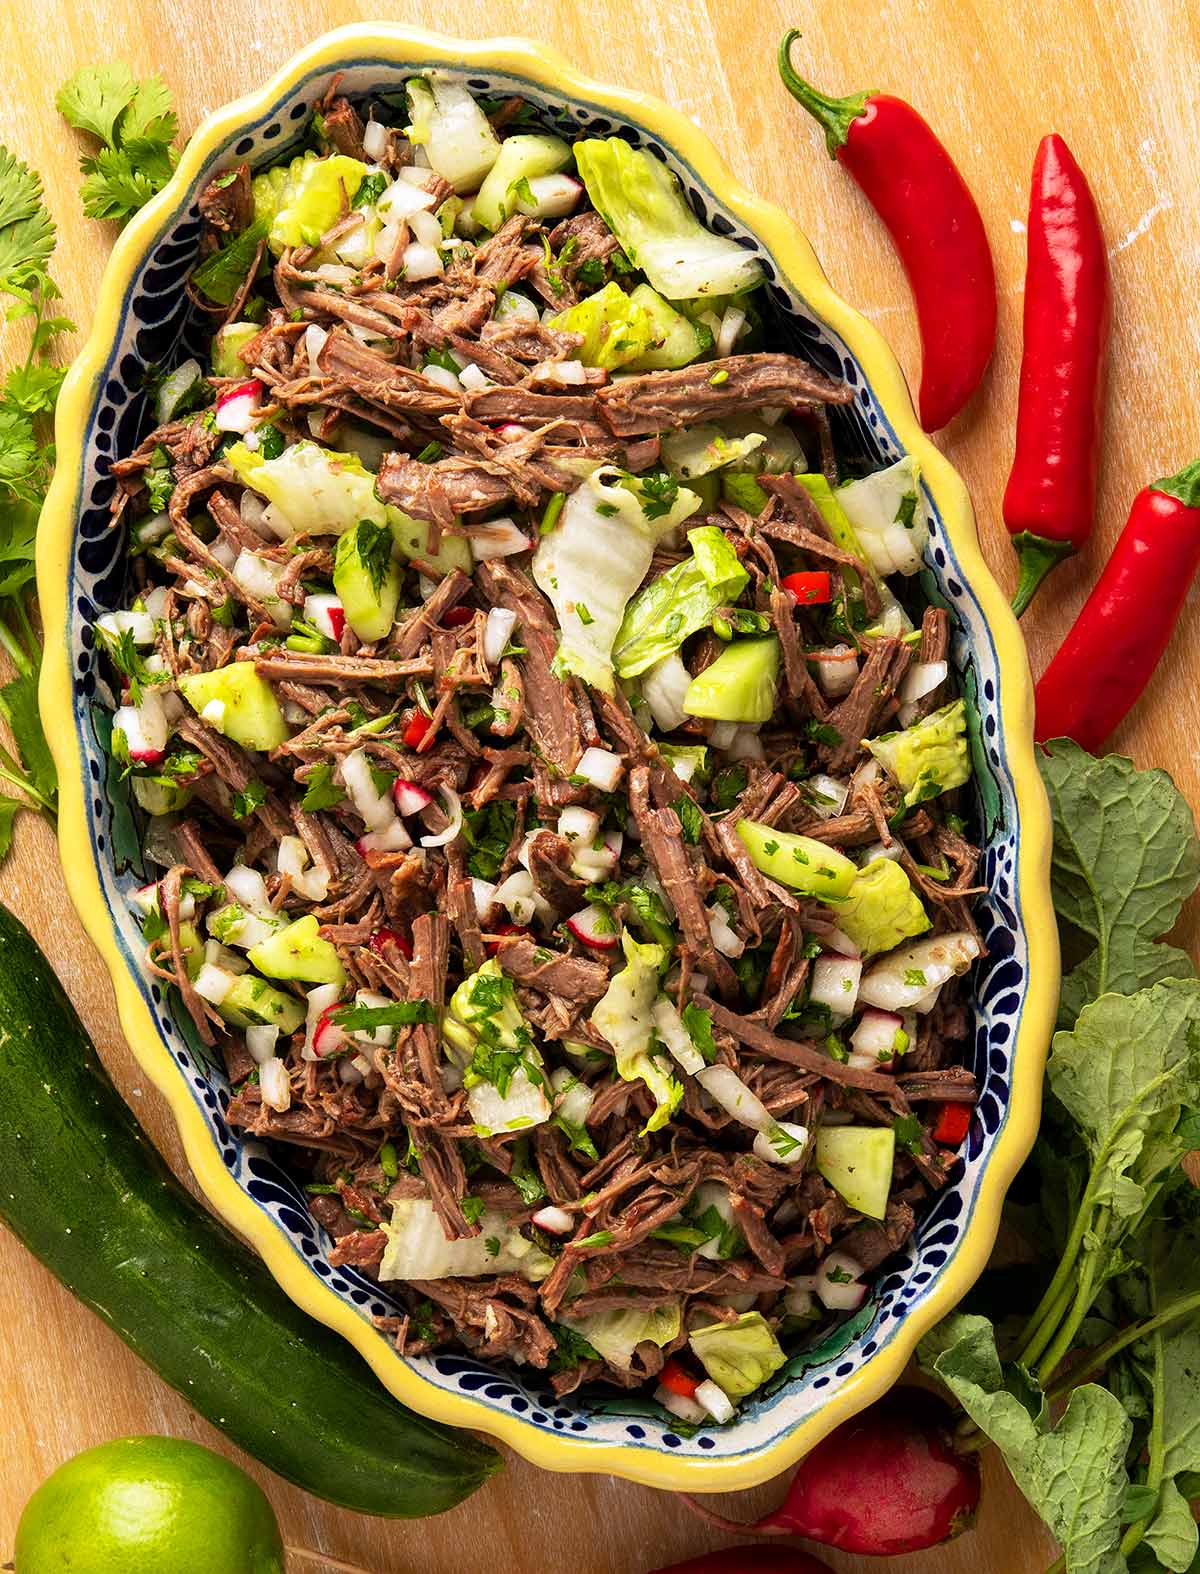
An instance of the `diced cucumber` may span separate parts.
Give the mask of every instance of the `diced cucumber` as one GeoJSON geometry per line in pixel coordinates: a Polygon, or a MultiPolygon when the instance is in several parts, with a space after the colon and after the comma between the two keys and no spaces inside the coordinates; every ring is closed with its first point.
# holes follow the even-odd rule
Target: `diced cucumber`
{"type": "Polygon", "coordinates": [[[814,839],[749,820],[741,820],[737,826],[738,833],[745,844],[756,867],[779,883],[825,900],[838,900],[847,896],[858,874],[857,866],[842,853],[814,839]]]}
{"type": "Polygon", "coordinates": [[[212,722],[217,731],[246,749],[265,752],[277,747],[289,737],[289,730],[278,702],[270,686],[256,671],[252,662],[237,662],[207,672],[184,675],[179,680],[179,687],[188,703],[198,714],[214,700],[224,705],[224,713],[219,725],[212,722]]]}
{"type": "Polygon", "coordinates": [[[686,366],[713,347],[713,335],[707,324],[691,321],[680,313],[648,284],[642,283],[630,295],[631,302],[646,312],[654,342],[648,350],[628,365],[631,370],[671,369],[686,366]]]}
{"type": "Polygon", "coordinates": [[[180,921],[179,932],[181,948],[185,954],[185,962],[189,978],[195,980],[204,964],[204,943],[197,930],[192,922],[180,921]]]}
{"type": "Polygon", "coordinates": [[[192,788],[186,784],[172,783],[149,777],[133,776],[131,780],[133,796],[143,811],[153,816],[170,814],[184,807],[192,795],[192,788]]]}
{"type": "Polygon", "coordinates": [[[521,134],[509,137],[501,143],[499,155],[484,179],[473,204],[472,217],[489,230],[496,231],[517,208],[518,195],[512,188],[520,181],[558,172],[572,161],[571,147],[559,137],[545,134],[521,134]]]}
{"type": "Polygon", "coordinates": [[[715,511],[721,492],[721,471],[713,471],[708,474],[688,479],[688,488],[701,498],[701,507],[697,511],[697,516],[706,515],[715,511]]]}
{"type": "Polygon", "coordinates": [[[335,591],[341,600],[346,619],[360,640],[370,643],[386,638],[393,626],[402,584],[402,569],[391,557],[392,544],[387,528],[363,521],[358,527],[343,534],[338,541],[332,578],[335,591]]]}
{"type": "Polygon", "coordinates": [[[413,518],[390,505],[387,509],[387,518],[392,531],[397,553],[404,558],[416,558],[432,567],[438,574],[446,575],[455,567],[468,574],[472,572],[473,560],[470,545],[465,536],[442,532],[437,553],[428,552],[429,522],[413,518]]]}
{"type": "Polygon", "coordinates": [[[212,361],[214,375],[220,377],[240,377],[248,375],[247,363],[240,358],[240,350],[261,331],[260,325],[250,322],[233,322],[219,329],[214,339],[212,361]]]}
{"type": "Polygon", "coordinates": [[[277,1025],[284,1036],[293,1034],[304,1022],[306,1011],[304,1003],[277,989],[253,973],[245,973],[238,976],[234,984],[217,1009],[222,1018],[231,1025],[242,1028],[258,1025],[277,1025]]]}
{"type": "Polygon", "coordinates": [[[326,983],[345,984],[346,975],[334,945],[320,937],[318,919],[309,913],[249,950],[247,956],[251,965],[269,978],[296,980],[317,984],[326,983]]]}
{"type": "Polygon", "coordinates": [[[615,281],[548,320],[550,327],[583,335],[583,342],[577,356],[585,365],[613,369],[626,365],[640,357],[652,346],[654,335],[648,314],[615,281]]]}
{"type": "Polygon", "coordinates": [[[724,498],[757,518],[767,504],[768,497],[753,473],[723,469],[720,473],[721,489],[724,498]]]}
{"type": "Polygon", "coordinates": [[[815,1143],[815,1161],[818,1171],[852,1208],[870,1218],[884,1220],[891,1187],[895,1147],[895,1133],[892,1127],[864,1127],[849,1125],[821,1126],[817,1133],[815,1143]]]}
{"type": "Polygon", "coordinates": [[[734,642],[727,647],[713,663],[692,680],[683,699],[683,710],[691,715],[739,723],[764,723],[775,713],[777,680],[780,666],[780,643],[774,634],[734,642]]]}

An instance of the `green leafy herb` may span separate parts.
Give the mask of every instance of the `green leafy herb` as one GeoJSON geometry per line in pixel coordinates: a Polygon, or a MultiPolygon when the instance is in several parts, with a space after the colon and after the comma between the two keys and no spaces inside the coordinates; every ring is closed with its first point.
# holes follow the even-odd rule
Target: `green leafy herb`
{"type": "Polygon", "coordinates": [[[572,1370],[584,1361],[600,1359],[596,1350],[582,1335],[563,1324],[551,1323],[550,1327],[556,1343],[556,1350],[550,1359],[550,1370],[556,1372],[572,1370]]]}
{"type": "Polygon", "coordinates": [[[388,524],[377,525],[364,518],[355,530],[355,551],[370,580],[374,594],[378,597],[391,563],[394,538],[388,524]]]}
{"type": "Polygon", "coordinates": [[[709,1064],[715,1063],[716,1051],[711,1013],[698,1005],[693,1001],[689,1001],[683,1008],[681,1015],[682,1022],[697,1050],[709,1064]]]}
{"type": "Polygon", "coordinates": [[[60,88],[55,104],[72,127],[95,139],[101,146],[81,158],[81,169],[85,177],[80,193],[87,216],[124,223],[166,184],[174,170],[177,156],[172,144],[179,131],[170,93],[157,74],[138,82],[123,61],[83,67],[60,88]]]}
{"type": "Polygon", "coordinates": [[[897,1146],[902,1147],[912,1154],[921,1154],[923,1150],[923,1139],[924,1131],[920,1121],[915,1115],[906,1114],[894,1119],[893,1126],[897,1146]]]}
{"type": "Polygon", "coordinates": [[[379,170],[365,176],[362,180],[351,203],[351,209],[359,209],[376,204],[390,183],[385,171],[379,170]]]}
{"type": "Polygon", "coordinates": [[[733,808],[748,783],[748,771],[744,765],[733,765],[720,770],[713,779],[711,790],[714,807],[719,811],[725,811],[733,808]]]}
{"type": "Polygon", "coordinates": [[[381,1007],[349,1004],[334,1008],[330,1013],[330,1021],[349,1032],[375,1030],[379,1028],[408,1026],[436,1022],[436,1014],[430,1001],[422,998],[393,1002],[381,1007]]]}
{"type": "Polygon", "coordinates": [[[323,762],[314,767],[310,772],[305,782],[305,791],[301,806],[303,812],[312,813],[333,807],[342,802],[346,796],[344,790],[333,781],[334,765],[330,762],[323,762]]]}
{"type": "Polygon", "coordinates": [[[693,846],[700,842],[703,831],[703,814],[694,800],[684,793],[670,805],[680,821],[684,840],[693,846]]]}
{"type": "Polygon", "coordinates": [[[415,455],[417,462],[424,463],[433,463],[441,457],[444,451],[442,444],[436,440],[431,440],[415,455]]]}
{"type": "Polygon", "coordinates": [[[148,504],[151,513],[160,513],[166,510],[175,485],[171,454],[163,444],[157,444],[153,452],[150,464],[142,475],[148,490],[148,504]]]}
{"type": "Polygon", "coordinates": [[[517,1188],[526,1204],[531,1205],[543,1199],[546,1195],[545,1187],[530,1158],[528,1138],[522,1137],[512,1144],[512,1167],[508,1177],[517,1188]]]}
{"type": "Polygon", "coordinates": [[[264,221],[255,221],[230,242],[211,254],[201,262],[192,274],[192,283],[198,291],[217,304],[228,306],[234,302],[245,281],[266,238],[267,226],[264,221]]]}
{"type": "Polygon", "coordinates": [[[461,1202],[461,1210],[465,1219],[470,1224],[478,1223],[485,1210],[485,1204],[482,1198],[474,1196],[464,1196],[461,1202]]]}
{"type": "Polygon", "coordinates": [[[264,784],[256,779],[251,779],[243,790],[234,792],[232,800],[232,810],[234,818],[240,820],[247,817],[266,802],[267,790],[264,784]]]}
{"type": "Polygon", "coordinates": [[[600,1247],[610,1244],[614,1238],[613,1233],[607,1230],[601,1230],[569,1243],[573,1249],[581,1250],[600,1247]]]}
{"type": "Polygon", "coordinates": [[[677,499],[679,487],[675,478],[668,471],[647,472],[639,477],[642,499],[642,510],[647,519],[661,518],[670,513],[677,499]]]}
{"type": "Polygon", "coordinates": [[[512,839],[515,823],[516,807],[512,801],[497,800],[477,811],[465,810],[464,823],[472,849],[467,860],[470,873],[480,879],[493,880],[501,867],[512,839]]]}

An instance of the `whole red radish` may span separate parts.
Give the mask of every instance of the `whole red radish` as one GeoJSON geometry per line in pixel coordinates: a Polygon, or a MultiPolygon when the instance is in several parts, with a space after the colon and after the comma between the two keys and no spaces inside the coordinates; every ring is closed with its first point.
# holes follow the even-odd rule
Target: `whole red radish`
{"type": "Polygon", "coordinates": [[[803,1551],[783,1548],[765,1548],[760,1544],[708,1553],[653,1572],[653,1574],[830,1574],[828,1566],[803,1551]]]}
{"type": "Polygon", "coordinates": [[[979,1468],[974,1456],[956,1454],[949,1439],[954,1418],[945,1403],[926,1390],[908,1387],[893,1390],[875,1405],[836,1429],[800,1462],[781,1507],[755,1524],[743,1524],[720,1517],[689,1496],[686,1501],[708,1522],[733,1534],[796,1535],[852,1553],[887,1556],[920,1551],[953,1538],[972,1525],[980,1494],[979,1468]]]}

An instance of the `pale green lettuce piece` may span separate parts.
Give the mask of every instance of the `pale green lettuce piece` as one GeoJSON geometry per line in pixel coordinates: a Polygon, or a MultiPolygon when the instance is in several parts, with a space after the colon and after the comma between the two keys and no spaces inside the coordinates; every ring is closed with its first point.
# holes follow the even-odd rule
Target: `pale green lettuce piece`
{"type": "Polygon", "coordinates": [[[966,735],[965,702],[960,698],[901,731],[895,731],[865,740],[868,748],[895,778],[902,789],[904,806],[912,807],[966,783],[972,774],[966,735]]]}
{"type": "Polygon", "coordinates": [[[525,1239],[511,1226],[511,1216],[498,1209],[485,1209],[478,1222],[478,1235],[448,1241],[432,1202],[425,1198],[397,1199],[391,1204],[391,1218],[382,1225],[388,1240],[379,1269],[380,1280],[426,1280],[517,1273],[535,1283],[547,1277],[555,1260],[525,1239]]]}
{"type": "Polygon", "coordinates": [[[1064,980],[1059,1025],[1070,1026],[1087,1000],[1106,992],[1131,993],[1165,978],[1193,976],[1196,967],[1188,953],[1158,941],[1173,927],[1183,903],[1200,882],[1200,845],[1190,807],[1165,770],[1137,770],[1131,761],[1115,754],[1096,760],[1070,740],[1060,739],[1045,745],[1039,760],[1054,819],[1052,874],[1054,905],[1061,919],[1093,942],[1094,949],[1064,980]]]}
{"type": "Polygon", "coordinates": [[[859,871],[847,896],[835,905],[838,926],[859,948],[865,956],[890,951],[903,941],[930,929],[931,922],[904,869],[894,860],[878,857],[859,871]]]}
{"type": "Polygon", "coordinates": [[[568,1314],[560,1315],[559,1322],[583,1336],[597,1353],[619,1370],[628,1371],[637,1345],[648,1340],[661,1348],[677,1338],[681,1328],[681,1307],[679,1302],[672,1302],[649,1311],[633,1308],[597,1313],[582,1317],[572,1317],[568,1314]]]}
{"type": "Polygon", "coordinates": [[[477,190],[500,155],[501,144],[474,96],[460,83],[435,71],[427,77],[412,78],[406,85],[410,122],[405,134],[413,145],[423,147],[432,169],[450,183],[458,195],[477,190]]]}
{"type": "Polygon", "coordinates": [[[923,568],[923,554],[928,541],[929,527],[928,512],[921,489],[919,467],[913,458],[906,456],[893,465],[840,486],[834,495],[851,524],[873,568],[880,576],[896,572],[909,576],[923,568]]]}
{"type": "Polygon", "coordinates": [[[375,477],[355,454],[333,452],[306,438],[288,447],[276,459],[268,459],[239,442],[232,445],[224,458],[240,480],[270,500],[295,535],[340,534],[365,519],[379,525],[387,521],[385,505],[375,496],[375,477]]]}
{"type": "Polygon", "coordinates": [[[730,1398],[741,1398],[751,1393],[783,1366],[787,1359],[770,1327],[758,1311],[742,1313],[735,1322],[715,1324],[692,1332],[688,1343],[709,1376],[730,1398]]]}
{"type": "Polygon", "coordinates": [[[532,561],[532,577],[554,606],[561,637],[555,664],[559,675],[575,675],[607,694],[614,691],[613,647],[629,600],[647,574],[657,541],[701,506],[696,494],[670,481],[665,488],[653,478],[631,476],[606,465],[597,469],[567,500],[555,530],[542,537],[532,561]]]}
{"type": "Polygon", "coordinates": [[[368,169],[363,162],[338,153],[322,158],[310,151],[292,160],[286,170],[278,167],[256,177],[252,184],[255,218],[269,224],[268,244],[272,253],[279,256],[285,248],[317,244],[322,234],[337,221],[347,200],[352,201],[368,169]]]}
{"type": "Polygon", "coordinates": [[[671,568],[640,591],[628,607],[615,640],[613,656],[618,675],[624,679],[641,673],[681,646],[690,635],[709,625],[716,609],[737,600],[749,578],[723,532],[717,526],[701,526],[686,534],[693,556],[671,568]]]}
{"type": "Polygon", "coordinates": [[[548,325],[554,329],[582,335],[584,340],[575,354],[584,365],[612,369],[622,366],[646,353],[654,342],[654,331],[649,315],[614,281],[551,318],[548,325]]]}
{"type": "Polygon", "coordinates": [[[729,436],[717,425],[705,424],[693,427],[687,427],[663,437],[661,447],[663,462],[672,474],[685,481],[741,461],[765,444],[767,439],[762,432],[751,432],[741,436],[729,436]]]}
{"type": "Polygon", "coordinates": [[[551,1115],[542,1058],[516,1001],[512,982],[493,957],[462,981],[452,995],[442,1025],[443,1042],[451,1059],[463,1069],[467,1100],[479,1136],[490,1136],[498,1132],[521,1130],[545,1122],[551,1115]]]}
{"type": "Polygon", "coordinates": [[[759,263],[732,239],[706,231],[689,206],[676,178],[656,157],[616,138],[582,140],[575,144],[576,165],[592,203],[616,235],[630,261],[645,274],[652,286],[668,300],[739,293],[754,287],[763,279],[759,263]]]}
{"type": "Polygon", "coordinates": [[[638,943],[626,930],[621,936],[626,966],[612,977],[608,989],[591,1014],[591,1022],[613,1048],[619,1076],[626,1081],[643,1081],[653,1094],[657,1108],[644,1129],[648,1132],[660,1129],[669,1120],[683,1097],[683,1084],[672,1075],[671,1063],[667,1056],[652,1049],[654,1034],[653,1007],[658,993],[659,973],[668,956],[663,946],[638,943]]]}
{"type": "Polygon", "coordinates": [[[520,182],[561,171],[571,162],[571,146],[558,136],[539,133],[514,134],[501,142],[499,153],[481,185],[471,211],[474,219],[488,230],[496,231],[518,208],[520,182]]]}

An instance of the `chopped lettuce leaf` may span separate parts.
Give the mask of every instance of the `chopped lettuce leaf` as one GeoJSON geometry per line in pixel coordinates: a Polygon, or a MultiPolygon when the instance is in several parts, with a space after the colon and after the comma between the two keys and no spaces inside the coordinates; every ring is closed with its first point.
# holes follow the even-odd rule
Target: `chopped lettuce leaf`
{"type": "Polygon", "coordinates": [[[959,698],[906,729],[866,740],[868,748],[896,779],[904,792],[903,805],[911,807],[967,782],[972,774],[966,738],[965,702],[959,698]]]}
{"type": "Polygon", "coordinates": [[[775,634],[734,641],[706,668],[692,680],[684,700],[684,709],[688,714],[715,720],[759,725],[770,720],[776,710],[776,689],[781,659],[780,641],[775,634]]]}
{"type": "Polygon", "coordinates": [[[385,505],[375,496],[375,476],[365,468],[357,455],[330,451],[306,439],[291,445],[275,459],[266,459],[240,442],[232,445],[224,458],[241,481],[266,497],[282,517],[279,524],[295,535],[342,533],[365,519],[379,525],[387,520],[385,505]]]}
{"type": "Polygon", "coordinates": [[[723,532],[717,526],[705,525],[688,532],[687,538],[693,555],[648,584],[628,606],[614,644],[614,662],[620,678],[635,677],[680,647],[689,636],[707,626],[717,608],[737,600],[749,578],[723,532]]]}
{"type": "Polygon", "coordinates": [[[406,133],[410,142],[423,147],[432,169],[450,183],[458,194],[477,190],[500,155],[501,144],[474,96],[460,83],[435,71],[426,78],[415,77],[406,84],[410,121],[406,133]]]}
{"type": "Polygon", "coordinates": [[[432,1202],[423,1198],[394,1200],[390,1220],[382,1226],[388,1238],[379,1272],[381,1280],[425,1280],[516,1273],[535,1283],[547,1277],[553,1266],[554,1260],[511,1227],[510,1216],[498,1209],[485,1208],[478,1220],[479,1235],[448,1241],[432,1202]]]}
{"type": "Polygon", "coordinates": [[[252,184],[256,219],[269,223],[268,246],[277,257],[285,248],[316,244],[324,232],[338,220],[346,200],[352,201],[367,171],[367,166],[359,160],[337,153],[322,159],[310,151],[292,160],[286,170],[278,167],[256,177],[252,184]]]}
{"type": "Polygon", "coordinates": [[[752,432],[736,437],[727,436],[717,425],[705,424],[681,429],[664,437],[661,444],[663,461],[672,474],[684,480],[704,475],[722,467],[743,460],[766,443],[764,433],[752,432]]]}
{"type": "Polygon", "coordinates": [[[670,497],[654,476],[636,477],[603,465],[566,499],[557,528],[541,539],[532,563],[533,579],[553,603],[561,633],[555,669],[562,675],[573,674],[606,693],[614,692],[613,648],[629,599],[647,573],[658,539],[696,511],[701,500],[686,488],[671,486],[670,497]]]}
{"type": "Polygon", "coordinates": [[[581,1317],[561,1316],[559,1321],[583,1337],[598,1354],[619,1370],[628,1371],[637,1345],[648,1340],[661,1348],[678,1338],[681,1326],[681,1306],[678,1301],[647,1311],[637,1308],[622,1309],[581,1317]]]}
{"type": "Polygon", "coordinates": [[[626,966],[612,977],[607,991],[593,1010],[590,1021],[614,1049],[618,1074],[626,1081],[643,1080],[655,1098],[656,1109],[645,1129],[648,1133],[661,1128],[671,1117],[683,1097],[683,1084],[672,1075],[671,1063],[665,1055],[652,1049],[654,1034],[653,1008],[658,993],[659,971],[668,956],[663,946],[637,943],[627,931],[621,934],[626,966]]]}
{"type": "Polygon", "coordinates": [[[591,201],[619,239],[629,260],[644,272],[652,286],[668,300],[737,293],[754,288],[763,278],[758,262],[732,239],[708,232],[692,212],[674,174],[649,152],[634,149],[621,138],[585,139],[575,144],[576,165],[591,201]]]}
{"type": "Polygon", "coordinates": [[[786,1357],[770,1327],[759,1311],[742,1313],[735,1322],[715,1324],[693,1331],[689,1340],[691,1348],[709,1376],[731,1399],[749,1395],[785,1364],[786,1357]]]}
{"type": "Polygon", "coordinates": [[[498,1132],[520,1130],[545,1122],[551,1114],[542,1059],[515,999],[512,982],[493,957],[465,979],[452,994],[442,1028],[444,1044],[451,1060],[462,1069],[468,1104],[479,1135],[488,1137],[498,1132]]]}
{"type": "Polygon", "coordinates": [[[611,369],[619,367],[644,355],[654,343],[654,330],[648,313],[631,298],[614,280],[600,290],[554,316],[549,321],[549,327],[584,336],[576,356],[586,365],[611,369]]]}
{"type": "Polygon", "coordinates": [[[847,896],[836,904],[837,926],[867,955],[889,951],[906,939],[930,929],[930,920],[905,871],[896,861],[886,858],[876,858],[859,871],[847,896]]]}
{"type": "Polygon", "coordinates": [[[839,487],[834,495],[849,520],[870,563],[878,574],[885,575],[895,572],[910,576],[920,571],[929,533],[928,511],[920,484],[920,469],[912,456],[906,456],[895,464],[839,487]]]}

